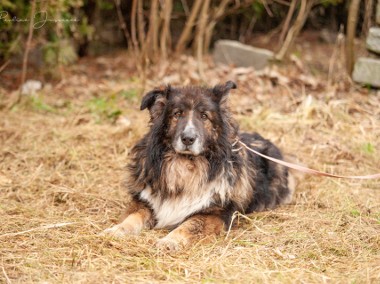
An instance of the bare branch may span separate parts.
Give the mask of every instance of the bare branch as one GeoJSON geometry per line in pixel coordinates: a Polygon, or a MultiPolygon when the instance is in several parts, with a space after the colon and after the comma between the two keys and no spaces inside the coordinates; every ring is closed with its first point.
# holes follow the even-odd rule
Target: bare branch
{"type": "Polygon", "coordinates": [[[191,13],[187,21],[176,46],[176,54],[181,53],[184,49],[188,41],[196,19],[198,15],[200,9],[203,2],[203,0],[196,0],[193,5],[191,11],[191,13]]]}
{"type": "Polygon", "coordinates": [[[120,0],[114,0],[115,5],[116,7],[119,23],[120,27],[123,32],[125,38],[127,42],[127,44],[128,46],[131,41],[131,40],[127,27],[126,23],[122,14],[120,0]]]}
{"type": "Polygon", "coordinates": [[[288,54],[294,42],[295,38],[296,38],[303,27],[311,9],[315,3],[315,0],[301,0],[301,6],[299,12],[295,21],[293,25],[289,30],[285,39],[284,43],[279,51],[276,55],[276,59],[279,60],[283,60],[288,54]]]}
{"type": "Polygon", "coordinates": [[[212,15],[208,25],[207,26],[205,32],[204,49],[207,50],[208,50],[211,42],[212,35],[218,19],[222,17],[225,12],[227,4],[231,1],[229,0],[223,0],[218,7],[217,7],[212,15]]]}
{"type": "Polygon", "coordinates": [[[279,43],[281,46],[284,41],[285,35],[287,34],[291,20],[294,14],[296,6],[297,6],[298,0],[292,0],[286,18],[285,22],[284,22],[283,26],[279,39],[279,43]]]}

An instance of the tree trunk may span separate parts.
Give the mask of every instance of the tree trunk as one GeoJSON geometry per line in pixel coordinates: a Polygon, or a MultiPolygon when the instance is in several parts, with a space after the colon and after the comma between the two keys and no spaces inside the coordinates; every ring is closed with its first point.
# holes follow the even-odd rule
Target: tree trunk
{"type": "Polygon", "coordinates": [[[161,53],[162,56],[165,60],[167,57],[168,51],[166,50],[171,49],[171,39],[170,26],[171,16],[173,5],[173,1],[171,0],[165,0],[162,9],[161,8],[162,13],[162,17],[163,21],[161,37],[160,41],[161,53]]]}
{"type": "Polygon", "coordinates": [[[136,23],[137,7],[137,1],[139,0],[133,0],[132,4],[131,15],[131,38],[133,46],[136,51],[136,53],[139,49],[139,47],[137,39],[136,23]]]}
{"type": "Polygon", "coordinates": [[[203,74],[203,62],[202,62],[204,50],[203,51],[204,44],[205,32],[207,24],[208,14],[210,4],[210,0],[204,0],[204,1],[199,18],[199,22],[197,26],[196,32],[195,45],[196,54],[198,62],[199,72],[202,76],[203,74]]]}
{"type": "Polygon", "coordinates": [[[137,7],[137,16],[138,32],[138,36],[141,47],[142,49],[145,41],[145,29],[144,31],[145,25],[144,21],[143,8],[143,1],[137,0],[136,0],[138,4],[137,7]]]}
{"type": "Polygon", "coordinates": [[[210,0],[204,0],[204,1],[199,18],[199,21],[196,28],[195,45],[196,54],[201,55],[204,53],[203,50],[204,44],[203,46],[205,36],[205,32],[207,24],[208,14],[210,2],[210,0]]]}
{"type": "Polygon", "coordinates": [[[149,27],[146,40],[146,45],[147,55],[149,59],[153,59],[157,56],[158,46],[158,31],[159,27],[158,8],[159,10],[158,3],[159,5],[158,0],[153,0],[151,1],[150,12],[149,23],[149,27]]]}
{"type": "Polygon", "coordinates": [[[348,17],[347,24],[346,50],[346,69],[349,75],[351,76],[355,59],[354,50],[354,42],[356,30],[358,15],[359,8],[360,4],[360,0],[352,0],[350,4],[348,17]]]}

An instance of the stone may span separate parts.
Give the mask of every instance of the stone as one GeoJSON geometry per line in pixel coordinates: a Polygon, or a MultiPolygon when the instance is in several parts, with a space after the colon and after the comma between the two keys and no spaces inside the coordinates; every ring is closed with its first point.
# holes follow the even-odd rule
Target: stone
{"type": "Polygon", "coordinates": [[[232,64],[238,67],[252,67],[258,70],[265,68],[274,57],[273,52],[265,49],[257,48],[247,45],[241,43],[237,41],[229,40],[218,40],[215,44],[213,55],[214,61],[217,63],[228,64],[232,64]]]}
{"type": "Polygon", "coordinates": [[[367,49],[378,54],[380,54],[380,28],[374,27],[373,27],[369,29],[369,33],[367,37],[366,43],[367,49]]]}
{"type": "Polygon", "coordinates": [[[355,82],[376,87],[380,87],[380,59],[368,58],[360,57],[356,62],[354,68],[353,75],[353,79],[355,82]]]}
{"type": "Polygon", "coordinates": [[[21,90],[21,94],[24,95],[35,95],[37,91],[41,90],[42,88],[42,84],[40,81],[36,80],[28,80],[22,85],[21,90]]]}
{"type": "Polygon", "coordinates": [[[379,26],[380,24],[380,0],[378,0],[376,10],[376,22],[379,26]]]}

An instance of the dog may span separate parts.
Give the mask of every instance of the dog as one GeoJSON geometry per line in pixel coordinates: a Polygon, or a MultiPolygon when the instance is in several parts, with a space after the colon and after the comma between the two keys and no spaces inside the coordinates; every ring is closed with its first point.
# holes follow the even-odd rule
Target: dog
{"type": "Polygon", "coordinates": [[[225,229],[230,227],[235,211],[245,214],[270,209],[290,201],[294,190],[294,182],[287,168],[262,158],[239,145],[238,140],[259,152],[278,159],[283,159],[280,150],[268,140],[256,133],[239,133],[237,124],[232,117],[228,105],[228,97],[231,90],[237,87],[234,82],[229,81],[213,88],[193,86],[178,87],[166,86],[154,89],[144,96],[141,103],[141,110],[148,109],[150,114],[150,130],[134,147],[131,152],[131,161],[128,167],[127,189],[132,199],[127,210],[125,219],[119,224],[105,230],[103,234],[121,237],[139,234],[143,229],[162,228],[171,229],[170,233],[158,241],[157,245],[162,249],[175,251],[190,245],[203,238],[219,234],[225,229]]]}

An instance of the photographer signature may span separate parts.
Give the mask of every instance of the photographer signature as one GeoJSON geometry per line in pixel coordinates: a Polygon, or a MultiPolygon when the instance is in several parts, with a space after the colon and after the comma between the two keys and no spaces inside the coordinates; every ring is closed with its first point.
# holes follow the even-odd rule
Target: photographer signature
{"type": "MultiPolygon", "coordinates": [[[[54,22],[52,23],[58,23],[65,22],[63,23],[74,22],[78,22],[80,21],[76,18],[64,18],[56,19],[48,18],[48,13],[45,11],[42,11],[35,13],[34,18],[35,22],[34,22],[33,27],[34,29],[38,29],[42,28],[46,23],[54,22]]],[[[7,22],[18,22],[16,23],[24,22],[28,22],[31,20],[29,19],[23,18],[19,18],[15,16],[11,18],[10,17],[8,12],[6,11],[0,11],[0,21],[7,22]]]]}

